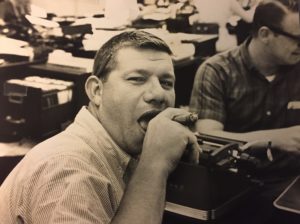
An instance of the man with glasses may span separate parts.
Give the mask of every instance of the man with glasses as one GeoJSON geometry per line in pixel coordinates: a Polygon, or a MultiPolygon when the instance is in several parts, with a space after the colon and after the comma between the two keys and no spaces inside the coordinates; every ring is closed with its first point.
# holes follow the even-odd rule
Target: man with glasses
{"type": "Polygon", "coordinates": [[[297,0],[270,0],[261,2],[256,9],[254,17],[252,37],[247,40],[240,46],[224,53],[219,54],[209,59],[201,65],[197,72],[192,93],[190,104],[191,111],[198,112],[201,119],[196,123],[198,131],[246,141],[255,141],[252,146],[262,147],[271,146],[272,148],[300,155],[300,73],[300,29],[298,7],[297,0]]]}
{"type": "MultiPolygon", "coordinates": [[[[253,154],[261,156],[266,162],[266,166],[258,172],[266,179],[274,180],[274,177],[283,178],[299,174],[300,136],[300,32],[298,5],[296,0],[263,0],[257,7],[254,14],[252,36],[239,46],[226,52],[217,55],[204,62],[197,71],[192,92],[190,104],[190,111],[197,112],[200,119],[196,124],[197,131],[223,137],[237,139],[249,142],[244,148],[253,154]]],[[[273,192],[272,197],[279,194],[280,187],[277,192],[273,192]]],[[[259,223],[254,221],[250,219],[248,223],[259,223]]],[[[275,186],[269,188],[275,191],[275,186]]]]}
{"type": "Polygon", "coordinates": [[[299,35],[295,35],[287,32],[271,25],[264,25],[266,26],[272,31],[275,33],[285,36],[296,41],[300,44],[300,37],[299,35]]]}

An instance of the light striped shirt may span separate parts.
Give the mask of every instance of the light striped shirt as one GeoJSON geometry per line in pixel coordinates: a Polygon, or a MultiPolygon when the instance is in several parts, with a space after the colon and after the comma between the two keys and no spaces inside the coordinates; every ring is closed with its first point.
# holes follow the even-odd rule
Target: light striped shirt
{"type": "Polygon", "coordinates": [[[35,223],[39,224],[44,223],[109,223],[114,215],[122,198],[126,184],[123,179],[130,156],[120,149],[114,142],[98,121],[94,118],[86,108],[82,108],[76,117],[74,123],[69,126],[65,131],[49,139],[32,149],[10,174],[0,189],[0,224],[21,223],[35,223]]]}

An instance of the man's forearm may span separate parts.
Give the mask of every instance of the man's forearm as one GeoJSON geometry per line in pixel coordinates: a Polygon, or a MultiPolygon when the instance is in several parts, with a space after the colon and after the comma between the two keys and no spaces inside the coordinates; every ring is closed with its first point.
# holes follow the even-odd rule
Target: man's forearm
{"type": "Polygon", "coordinates": [[[279,133],[283,131],[283,129],[273,129],[271,130],[264,130],[256,131],[241,133],[229,132],[221,130],[208,130],[204,132],[207,134],[208,134],[225,138],[234,139],[248,142],[253,141],[267,141],[271,140],[276,136],[281,134],[279,133]]]}
{"type": "Polygon", "coordinates": [[[249,132],[241,133],[228,132],[223,130],[224,128],[223,124],[217,121],[209,119],[203,119],[197,121],[196,130],[202,133],[221,137],[226,138],[239,140],[251,143],[251,148],[265,148],[268,146],[270,141],[273,149],[274,148],[285,151],[300,154],[300,125],[289,127],[276,129],[264,130],[253,131],[249,132]]]}
{"type": "Polygon", "coordinates": [[[267,148],[270,141],[272,145],[272,148],[276,148],[284,151],[288,151],[292,152],[299,153],[300,145],[299,130],[299,126],[295,126],[291,128],[286,128],[267,130],[262,130],[250,132],[240,133],[236,133],[219,130],[215,129],[209,130],[202,132],[208,134],[221,137],[239,140],[247,142],[252,142],[250,147],[257,148],[267,148]]]}
{"type": "Polygon", "coordinates": [[[158,169],[154,167],[149,167],[145,166],[141,162],[136,169],[133,176],[130,181],[127,187],[123,198],[115,216],[111,224],[123,223],[138,224],[144,223],[151,224],[157,224],[161,223],[165,204],[166,180],[167,180],[166,175],[158,169]]]}

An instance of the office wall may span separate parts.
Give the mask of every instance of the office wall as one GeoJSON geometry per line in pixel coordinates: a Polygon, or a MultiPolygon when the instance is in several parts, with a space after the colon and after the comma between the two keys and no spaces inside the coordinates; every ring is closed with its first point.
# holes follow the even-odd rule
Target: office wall
{"type": "Polygon", "coordinates": [[[52,12],[56,14],[61,16],[66,15],[84,16],[97,14],[103,10],[105,2],[105,0],[31,0],[32,4],[34,4],[40,7],[45,9],[48,12],[52,12]]]}

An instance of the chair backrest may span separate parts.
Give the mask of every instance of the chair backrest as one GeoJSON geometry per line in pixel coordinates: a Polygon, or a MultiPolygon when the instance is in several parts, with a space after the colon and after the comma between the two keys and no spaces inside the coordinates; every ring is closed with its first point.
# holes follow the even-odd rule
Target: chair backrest
{"type": "Polygon", "coordinates": [[[168,19],[166,20],[167,30],[172,33],[177,32],[179,32],[190,33],[191,29],[191,24],[190,26],[188,17],[184,16],[177,16],[176,19],[168,19]]]}
{"type": "Polygon", "coordinates": [[[16,156],[6,156],[0,157],[0,186],[3,183],[5,179],[13,169],[19,162],[24,156],[25,155],[20,155],[16,156]]]}
{"type": "Polygon", "coordinates": [[[219,25],[216,23],[196,23],[192,25],[192,33],[199,34],[218,34],[219,32],[219,25]]]}
{"type": "Polygon", "coordinates": [[[4,20],[4,21],[8,21],[12,19],[16,19],[16,17],[12,3],[9,1],[1,1],[0,4],[0,18],[4,20]]]}

